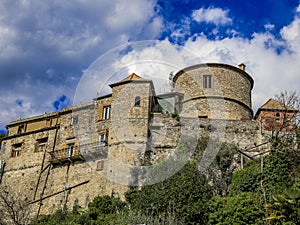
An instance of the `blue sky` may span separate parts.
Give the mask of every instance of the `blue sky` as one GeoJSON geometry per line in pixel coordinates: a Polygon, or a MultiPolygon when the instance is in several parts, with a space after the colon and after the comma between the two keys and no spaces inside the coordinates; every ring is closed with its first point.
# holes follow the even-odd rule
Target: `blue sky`
{"type": "MultiPolygon", "coordinates": [[[[299,90],[300,77],[298,66],[300,59],[300,2],[295,0],[263,0],[259,1],[249,0],[219,0],[215,1],[203,0],[184,0],[180,1],[172,0],[68,0],[64,1],[56,0],[1,0],[0,5],[0,62],[1,90],[2,96],[0,100],[0,130],[5,130],[5,125],[14,120],[58,110],[71,105],[74,101],[74,96],[85,95],[79,87],[84,81],[83,77],[91,64],[100,56],[104,67],[116,70],[118,62],[126,62],[129,66],[128,70],[121,70],[124,77],[130,72],[138,72],[142,76],[146,73],[150,74],[149,65],[133,66],[129,63],[143,58],[160,60],[165,62],[169,60],[178,67],[191,65],[196,63],[217,62],[237,65],[242,62],[247,65],[246,70],[255,79],[255,86],[253,90],[253,108],[256,109],[268,99],[283,90],[299,90]],[[118,48],[118,46],[144,40],[157,40],[151,47],[145,45],[134,52],[131,46],[118,48]],[[115,48],[120,50],[119,54],[104,54],[115,48]],[[192,52],[193,57],[187,57],[186,51],[192,52]]],[[[93,91],[95,97],[100,84],[106,83],[107,78],[100,74],[94,87],[88,88],[93,91]]],[[[166,75],[171,68],[166,67],[161,72],[161,76],[166,75]]]]}

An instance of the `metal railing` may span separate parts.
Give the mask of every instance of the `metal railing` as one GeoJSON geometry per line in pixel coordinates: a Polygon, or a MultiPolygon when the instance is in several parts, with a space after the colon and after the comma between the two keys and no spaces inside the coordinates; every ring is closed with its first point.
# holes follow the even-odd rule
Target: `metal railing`
{"type": "Polygon", "coordinates": [[[105,158],[107,157],[108,147],[106,143],[104,142],[91,142],[93,143],[89,143],[76,146],[69,146],[63,149],[58,149],[48,153],[50,153],[50,162],[55,163],[67,161],[82,160],[88,160],[97,158],[105,158]]]}

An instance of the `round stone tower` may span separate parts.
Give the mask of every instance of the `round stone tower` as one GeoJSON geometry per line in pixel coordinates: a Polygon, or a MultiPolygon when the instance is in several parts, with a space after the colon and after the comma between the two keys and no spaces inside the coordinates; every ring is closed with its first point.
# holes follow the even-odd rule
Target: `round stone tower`
{"type": "Polygon", "coordinates": [[[239,65],[239,68],[230,65],[215,63],[208,63],[206,64],[201,64],[185,68],[176,73],[173,79],[175,90],[184,94],[183,107],[183,114],[189,115],[190,111],[194,111],[199,118],[223,119],[230,120],[234,120],[253,119],[253,113],[251,103],[251,92],[254,82],[251,76],[245,72],[245,65],[243,64],[239,65]]]}

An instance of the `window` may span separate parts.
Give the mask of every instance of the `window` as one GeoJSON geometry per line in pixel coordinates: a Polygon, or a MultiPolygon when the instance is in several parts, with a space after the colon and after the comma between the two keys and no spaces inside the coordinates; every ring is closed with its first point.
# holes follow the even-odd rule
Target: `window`
{"type": "Polygon", "coordinates": [[[280,119],[280,113],[278,111],[276,114],[276,121],[279,121],[280,119]]]}
{"type": "Polygon", "coordinates": [[[103,170],[104,166],[104,160],[101,160],[97,162],[97,166],[96,170],[103,170]]]}
{"type": "Polygon", "coordinates": [[[11,157],[14,157],[12,158],[20,156],[22,145],[22,143],[20,143],[12,145],[12,148],[11,157]]]}
{"type": "Polygon", "coordinates": [[[74,143],[69,143],[71,144],[67,144],[66,149],[66,157],[70,157],[74,156],[74,143]]]}
{"type": "Polygon", "coordinates": [[[36,141],[35,150],[35,152],[41,152],[45,151],[48,140],[48,137],[44,137],[46,138],[39,139],[36,141]]]}
{"type": "Polygon", "coordinates": [[[44,144],[40,144],[38,150],[39,151],[43,152],[46,148],[46,144],[42,143],[44,144]]]}
{"type": "Polygon", "coordinates": [[[18,134],[21,134],[25,132],[25,125],[23,124],[19,126],[18,129],[18,134]]]}
{"type": "Polygon", "coordinates": [[[98,137],[98,141],[100,146],[106,146],[106,134],[104,133],[100,133],[98,137]]]}
{"type": "Polygon", "coordinates": [[[109,119],[110,117],[110,108],[112,107],[108,106],[105,106],[103,109],[103,118],[101,119],[109,119]]]}
{"type": "Polygon", "coordinates": [[[77,124],[78,122],[78,116],[72,116],[71,119],[71,124],[72,126],[77,124]]]}
{"type": "Polygon", "coordinates": [[[135,99],[135,106],[140,106],[140,97],[138,95],[135,99]]]}
{"type": "Polygon", "coordinates": [[[212,88],[212,76],[210,75],[204,75],[203,78],[203,87],[206,88],[212,88]]]}

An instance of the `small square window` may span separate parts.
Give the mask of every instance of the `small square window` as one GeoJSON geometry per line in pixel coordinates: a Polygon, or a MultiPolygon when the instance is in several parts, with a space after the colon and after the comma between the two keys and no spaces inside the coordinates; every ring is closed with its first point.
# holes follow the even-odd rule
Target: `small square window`
{"type": "Polygon", "coordinates": [[[19,126],[18,129],[18,134],[21,134],[25,132],[25,125],[23,124],[19,126]]]}
{"type": "Polygon", "coordinates": [[[96,169],[97,171],[105,169],[104,168],[104,160],[101,160],[97,162],[97,168],[96,169]]]}
{"type": "Polygon", "coordinates": [[[78,122],[78,116],[72,116],[71,119],[71,124],[72,126],[77,124],[78,122]]]}
{"type": "Polygon", "coordinates": [[[35,147],[35,152],[41,152],[45,151],[47,145],[48,139],[48,137],[44,137],[46,138],[37,139],[35,147]]]}
{"type": "Polygon", "coordinates": [[[11,157],[14,157],[12,158],[20,156],[22,145],[22,143],[20,143],[12,145],[11,157]]]}
{"type": "Polygon", "coordinates": [[[45,150],[46,146],[46,144],[39,144],[38,151],[44,152],[43,151],[45,150]]]}
{"type": "Polygon", "coordinates": [[[210,75],[204,75],[203,78],[203,88],[212,88],[212,76],[210,75]]]}

